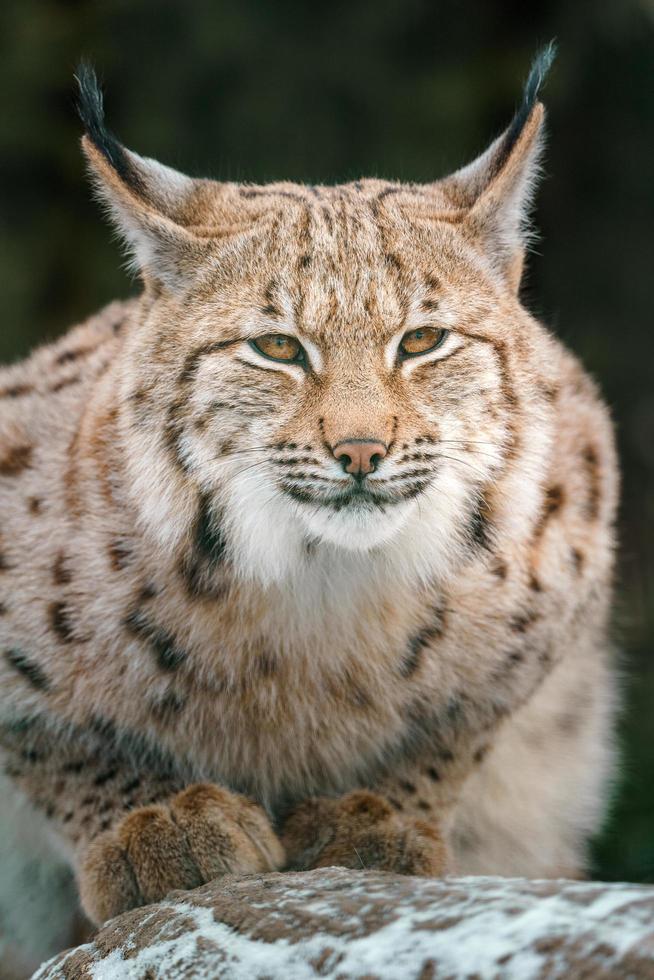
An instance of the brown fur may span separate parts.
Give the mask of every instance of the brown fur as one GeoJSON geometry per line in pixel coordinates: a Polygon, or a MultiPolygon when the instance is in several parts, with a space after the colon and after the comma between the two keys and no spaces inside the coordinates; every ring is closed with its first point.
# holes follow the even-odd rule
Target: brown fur
{"type": "Polygon", "coordinates": [[[611,425],[594,386],[571,355],[518,302],[524,209],[537,158],[543,112],[537,103],[509,148],[504,136],[473,166],[431,186],[399,185],[371,179],[333,188],[280,184],[258,187],[188,180],[124,150],[130,165],[122,174],[87,136],[84,145],[95,180],[134,253],[145,283],[139,299],[110,307],[0,378],[0,498],[2,502],[1,737],[7,773],[48,819],[78,871],[84,908],[96,920],[220,874],[281,867],[284,853],[269,820],[281,835],[293,868],[337,863],[433,875],[448,870],[543,876],[584,868],[586,842],[601,820],[611,764],[613,687],[607,638],[617,479],[611,425]],[[378,496],[358,503],[332,449],[353,438],[382,442],[387,454],[367,480],[378,496]],[[272,331],[297,336],[309,354],[305,368],[266,361],[247,341],[272,331]],[[396,352],[402,334],[422,324],[450,330],[443,350],[402,362],[396,352]]]}
{"type": "Polygon", "coordinates": [[[441,876],[447,869],[446,849],[437,827],[424,821],[402,817],[381,797],[367,791],[356,791],[337,799],[320,798],[306,801],[297,808],[285,823],[283,837],[289,867],[305,869],[335,866],[355,868],[374,868],[391,872],[429,877],[441,876]]]}
{"type": "Polygon", "coordinates": [[[109,830],[97,836],[86,851],[81,874],[81,897],[88,914],[96,921],[103,921],[127,908],[160,900],[173,888],[192,888],[225,873],[252,873],[274,870],[282,866],[284,858],[281,846],[262,811],[248,801],[211,785],[195,784],[168,800],[166,805],[145,806],[133,810],[109,830]]]}

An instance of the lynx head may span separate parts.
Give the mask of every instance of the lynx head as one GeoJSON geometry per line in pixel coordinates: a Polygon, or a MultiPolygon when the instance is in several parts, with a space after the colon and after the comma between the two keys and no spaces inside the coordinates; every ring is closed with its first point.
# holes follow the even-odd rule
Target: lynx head
{"type": "Polygon", "coordinates": [[[537,57],[514,121],[476,161],[444,179],[421,185],[365,180],[334,187],[275,184],[255,186],[190,178],[124,148],[104,127],[101,95],[91,71],[80,70],[81,112],[86,128],[83,144],[95,183],[145,283],[140,319],[126,343],[123,393],[128,417],[130,482],[148,523],[161,539],[176,544],[200,518],[220,538],[226,555],[242,573],[277,580],[319,551],[343,563],[400,554],[398,567],[435,575],[460,553],[479,524],[480,504],[514,453],[521,415],[531,410],[515,396],[515,376],[537,329],[517,300],[526,240],[525,224],[539,158],[543,112],[536,93],[553,56],[551,47],[537,57]]]}

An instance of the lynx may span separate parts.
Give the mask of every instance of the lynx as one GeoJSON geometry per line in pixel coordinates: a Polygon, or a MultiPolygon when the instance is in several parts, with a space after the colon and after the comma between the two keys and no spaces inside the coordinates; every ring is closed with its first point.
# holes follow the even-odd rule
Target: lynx
{"type": "Polygon", "coordinates": [[[603,817],[613,765],[614,676],[608,635],[617,477],[611,422],[594,385],[574,357],[522,306],[518,294],[529,231],[526,222],[540,160],[544,110],[537,96],[552,53],[537,57],[513,122],[476,161],[446,178],[422,185],[367,179],[332,187],[280,183],[258,186],[190,178],[124,148],[105,126],[101,94],[90,68],[79,71],[83,146],[97,192],[125,241],[144,288],[137,299],[112,305],[0,377],[1,608],[0,731],[5,773],[75,870],[83,909],[94,923],[225,874],[342,866],[413,874],[584,875],[588,843],[603,817]]]}

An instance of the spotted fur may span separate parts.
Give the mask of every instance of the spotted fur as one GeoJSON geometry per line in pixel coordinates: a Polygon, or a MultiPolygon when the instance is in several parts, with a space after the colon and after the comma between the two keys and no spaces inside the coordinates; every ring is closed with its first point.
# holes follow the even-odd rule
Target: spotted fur
{"type": "Polygon", "coordinates": [[[587,842],[602,818],[612,764],[613,684],[608,633],[617,477],[611,424],[595,387],[574,358],[519,302],[525,215],[538,162],[543,114],[533,75],[517,119],[477,162],[442,181],[418,186],[369,179],[335,187],[224,184],[185,177],[122,147],[104,128],[100,94],[88,72],[81,75],[85,150],[95,185],[129,246],[144,283],[139,299],[113,305],[0,377],[0,586],[0,733],[7,773],[47,818],[77,870],[87,911],[97,918],[224,871],[358,861],[424,874],[443,871],[545,876],[584,871],[587,842]],[[332,452],[339,442],[366,439],[383,444],[387,453],[363,483],[346,474],[332,452]],[[302,365],[269,361],[248,341],[270,331],[298,336],[307,354],[302,365]],[[442,348],[404,360],[397,349],[404,332],[429,324],[449,332],[442,348]]]}

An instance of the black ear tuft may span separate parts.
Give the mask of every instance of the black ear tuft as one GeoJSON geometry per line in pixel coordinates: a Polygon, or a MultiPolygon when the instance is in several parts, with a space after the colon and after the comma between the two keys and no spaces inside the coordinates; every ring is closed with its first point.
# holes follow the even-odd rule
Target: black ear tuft
{"type": "Polygon", "coordinates": [[[538,97],[540,89],[556,56],[557,50],[555,41],[553,40],[538,52],[533,63],[524,89],[522,102],[507,131],[503,152],[505,159],[510,152],[519,137],[526,122],[529,117],[538,97]]]}
{"type": "Polygon", "coordinates": [[[543,48],[538,53],[535,58],[526,83],[523,98],[524,105],[528,113],[533,106],[539,93],[541,87],[557,55],[557,48],[556,43],[553,39],[543,48]]]}
{"type": "Polygon", "coordinates": [[[79,87],[78,112],[88,137],[122,179],[133,185],[137,176],[123,147],[105,125],[104,116],[103,94],[93,67],[84,60],[79,63],[75,77],[79,87]]]}

